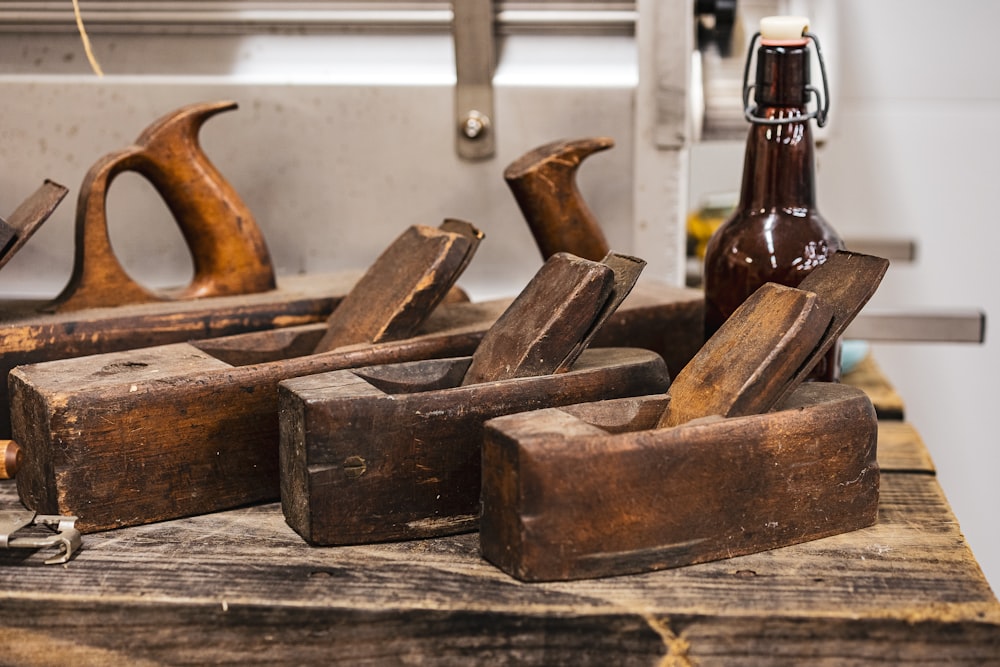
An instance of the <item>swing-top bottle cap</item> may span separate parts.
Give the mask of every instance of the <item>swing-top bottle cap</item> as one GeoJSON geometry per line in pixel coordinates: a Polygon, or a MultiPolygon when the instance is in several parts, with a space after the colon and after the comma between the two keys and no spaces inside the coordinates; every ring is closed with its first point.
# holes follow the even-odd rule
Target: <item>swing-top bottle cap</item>
{"type": "Polygon", "coordinates": [[[800,46],[806,44],[808,40],[804,35],[809,29],[809,18],[800,16],[771,16],[761,19],[760,26],[761,44],[772,46],[800,46]]]}

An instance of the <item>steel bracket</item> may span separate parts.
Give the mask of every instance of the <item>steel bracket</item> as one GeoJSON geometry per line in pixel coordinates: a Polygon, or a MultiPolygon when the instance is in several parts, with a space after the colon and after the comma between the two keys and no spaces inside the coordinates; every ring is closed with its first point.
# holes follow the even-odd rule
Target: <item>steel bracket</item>
{"type": "Polygon", "coordinates": [[[54,547],[59,548],[59,553],[45,561],[46,564],[58,564],[67,562],[82,545],[82,535],[75,527],[76,516],[38,515],[28,510],[0,510],[0,549],[12,549],[16,548],[35,549],[54,547]],[[32,533],[19,536],[13,535],[23,530],[32,533]],[[32,527],[41,527],[44,529],[31,532],[32,527]]]}
{"type": "Polygon", "coordinates": [[[456,151],[462,159],[479,160],[494,156],[496,126],[494,114],[494,100],[492,80],[495,68],[496,51],[494,26],[495,18],[492,0],[452,0],[456,73],[455,112],[456,151]]]}

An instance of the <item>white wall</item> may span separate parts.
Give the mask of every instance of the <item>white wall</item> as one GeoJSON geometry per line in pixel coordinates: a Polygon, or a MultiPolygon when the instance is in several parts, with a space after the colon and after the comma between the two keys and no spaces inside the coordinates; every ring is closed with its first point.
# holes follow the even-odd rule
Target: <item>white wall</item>
{"type": "MultiPolygon", "coordinates": [[[[915,3],[904,0],[836,0],[837,43],[823,42],[825,54],[836,59],[838,90],[832,90],[831,134],[819,157],[817,191],[819,208],[843,236],[913,238],[919,243],[917,262],[892,266],[870,307],[915,310],[966,307],[983,308],[988,315],[986,344],[880,344],[872,347],[877,360],[905,400],[907,419],[917,427],[933,456],[941,483],[964,532],[994,591],[1000,590],[1000,533],[996,515],[1000,508],[1000,441],[996,420],[1000,350],[990,331],[990,318],[1000,314],[1000,291],[995,273],[1000,267],[1000,222],[997,215],[1000,186],[1000,79],[994,34],[1000,22],[1000,4],[990,0],[956,0],[915,3]]],[[[743,144],[699,145],[692,158],[692,178],[708,191],[738,187],[743,144]]],[[[823,38],[823,25],[814,22],[813,29],[823,38]]]]}
{"type": "MultiPolygon", "coordinates": [[[[839,2],[842,89],[839,127],[822,164],[822,207],[843,230],[913,236],[920,243],[917,263],[893,270],[882,291],[882,303],[913,307],[981,306],[990,318],[1000,314],[1000,298],[995,275],[1000,244],[1000,220],[996,220],[1000,150],[1000,79],[996,69],[995,32],[1000,20],[1000,4],[989,0],[959,0],[924,2],[851,0],[839,2]]],[[[1000,349],[988,330],[985,345],[878,345],[876,357],[903,394],[909,419],[917,426],[933,455],[943,488],[974,551],[995,591],[1000,589],[1000,533],[996,514],[1000,507],[1000,443],[995,422],[1000,349]]]]}

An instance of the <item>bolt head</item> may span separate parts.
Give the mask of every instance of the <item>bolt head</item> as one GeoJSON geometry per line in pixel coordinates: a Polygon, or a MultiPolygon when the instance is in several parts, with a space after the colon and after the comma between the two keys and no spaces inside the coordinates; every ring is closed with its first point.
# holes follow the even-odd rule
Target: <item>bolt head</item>
{"type": "Polygon", "coordinates": [[[490,123],[488,116],[474,110],[467,113],[460,123],[460,131],[462,135],[469,139],[474,140],[481,138],[488,132],[490,123]]]}

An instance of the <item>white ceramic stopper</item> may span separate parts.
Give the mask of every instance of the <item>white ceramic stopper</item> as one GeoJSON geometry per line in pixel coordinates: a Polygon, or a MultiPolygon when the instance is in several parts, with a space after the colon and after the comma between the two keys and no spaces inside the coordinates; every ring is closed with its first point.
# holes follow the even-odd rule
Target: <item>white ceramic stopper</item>
{"type": "Polygon", "coordinates": [[[800,16],[771,16],[761,19],[760,26],[761,39],[763,43],[772,44],[799,44],[807,41],[803,35],[809,28],[809,18],[800,16]]]}

